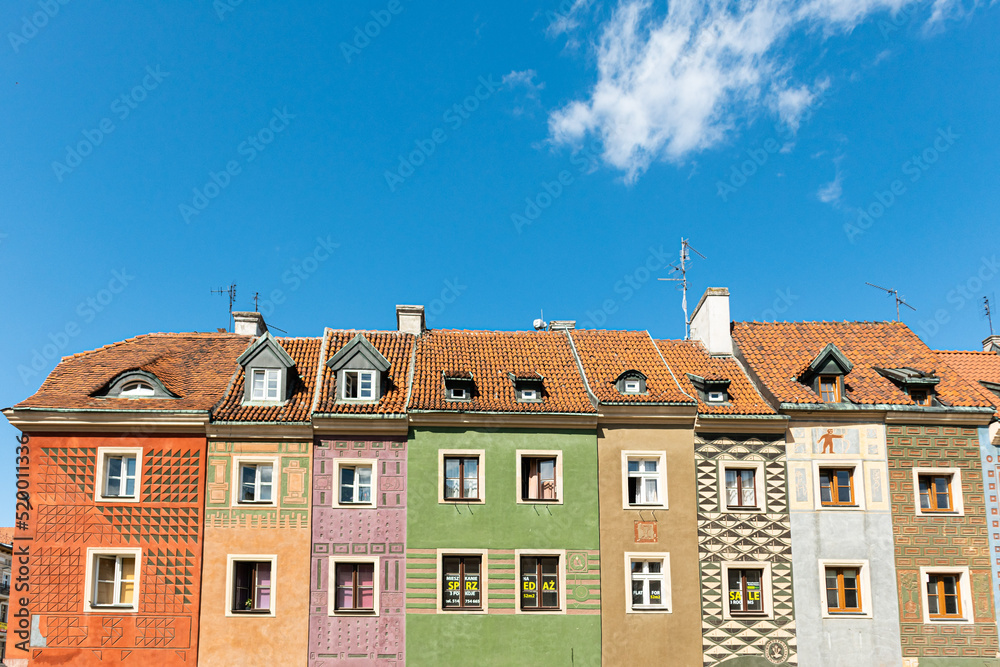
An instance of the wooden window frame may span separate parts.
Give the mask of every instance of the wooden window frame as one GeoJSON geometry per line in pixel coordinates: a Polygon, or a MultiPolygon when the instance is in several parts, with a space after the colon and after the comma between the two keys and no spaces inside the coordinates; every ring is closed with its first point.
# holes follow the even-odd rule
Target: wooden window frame
{"type": "Polygon", "coordinates": [[[914,509],[917,516],[964,516],[964,495],[962,489],[962,473],[961,468],[943,468],[913,467],[912,474],[914,509]],[[920,484],[921,478],[949,477],[949,500],[951,504],[951,509],[921,508],[921,499],[920,484]]]}
{"type": "Polygon", "coordinates": [[[727,466],[724,468],[723,485],[724,485],[723,492],[727,509],[730,511],[736,511],[755,510],[759,508],[758,497],[759,493],[757,475],[757,469],[753,467],[743,467],[727,466]],[[751,486],[753,491],[753,504],[749,505],[743,504],[743,472],[750,472],[752,476],[751,486]],[[738,503],[734,505],[729,503],[729,491],[728,478],[730,472],[736,472],[737,492],[738,503]]]}
{"type": "Polygon", "coordinates": [[[772,563],[764,561],[725,561],[721,563],[722,568],[723,600],[722,617],[726,620],[755,619],[774,619],[773,585],[772,580],[772,563]],[[761,611],[733,612],[729,605],[729,598],[731,590],[729,586],[729,572],[733,570],[757,570],[761,572],[761,611]]]}
{"type": "Polygon", "coordinates": [[[449,549],[436,549],[436,576],[435,580],[436,596],[436,613],[452,615],[480,615],[489,613],[489,580],[488,571],[489,557],[487,549],[449,549]],[[480,596],[481,608],[457,607],[445,608],[443,599],[444,569],[444,561],[445,557],[455,557],[466,558],[475,557],[480,559],[480,596]]]}
{"type": "Polygon", "coordinates": [[[668,614],[673,612],[670,560],[670,554],[666,552],[624,552],[624,569],[625,613],[630,614],[668,614]],[[661,565],[661,605],[633,605],[632,596],[632,562],[642,562],[659,561],[661,565]]]}
{"type": "Polygon", "coordinates": [[[837,375],[820,375],[818,379],[817,390],[822,403],[838,403],[842,401],[841,380],[841,376],[837,375]],[[826,400],[825,393],[823,387],[825,383],[829,385],[831,378],[833,386],[833,400],[826,400]]]}
{"type": "Polygon", "coordinates": [[[857,471],[857,467],[845,466],[824,466],[819,468],[819,487],[820,491],[819,500],[821,507],[849,507],[853,508],[859,506],[855,496],[855,484],[854,479],[857,471]],[[849,476],[850,502],[844,502],[839,500],[839,491],[841,487],[837,483],[837,473],[847,471],[849,476]],[[827,501],[822,500],[823,479],[824,473],[835,473],[830,478],[831,500],[827,501]]]}
{"type": "Polygon", "coordinates": [[[517,570],[515,610],[519,613],[536,614],[542,614],[565,613],[566,606],[565,589],[565,552],[555,552],[544,550],[516,550],[515,555],[515,562],[517,570]],[[522,578],[527,574],[523,564],[525,559],[536,559],[535,569],[533,573],[528,572],[527,576],[536,576],[536,584],[542,583],[542,559],[552,559],[556,561],[556,568],[557,602],[556,606],[542,606],[542,592],[540,587],[536,589],[536,598],[538,605],[534,607],[525,607],[521,595],[523,583],[522,578]]]}
{"type": "MultiPolygon", "coordinates": [[[[922,600],[924,623],[931,624],[971,624],[975,622],[971,583],[968,567],[921,567],[919,580],[922,600]],[[958,608],[958,614],[949,614],[941,613],[942,608],[941,601],[938,597],[938,613],[931,615],[930,610],[930,598],[929,585],[935,578],[953,576],[956,580],[956,585],[958,608]]],[[[942,594],[943,582],[938,578],[936,595],[942,594]]]]}
{"type": "Polygon", "coordinates": [[[228,554],[227,559],[225,596],[225,617],[250,617],[261,618],[274,617],[276,608],[278,576],[278,559],[276,554],[228,554]],[[242,610],[234,609],[236,598],[236,572],[238,563],[259,563],[268,562],[270,575],[269,594],[269,609],[242,610]]]}
{"type": "Polygon", "coordinates": [[[376,556],[346,556],[336,555],[330,557],[327,575],[328,579],[328,616],[363,617],[378,617],[380,613],[380,591],[382,585],[380,567],[380,558],[376,556]],[[357,566],[367,564],[373,566],[373,609],[336,609],[336,571],[338,566],[343,565],[357,566]]]}
{"type": "Polygon", "coordinates": [[[563,491],[563,452],[559,450],[516,450],[515,459],[515,480],[516,504],[564,504],[563,491]],[[555,459],[554,473],[555,477],[555,499],[536,499],[523,497],[527,493],[524,488],[524,465],[531,459],[537,460],[550,459],[555,459]]]}
{"type": "MultiPolygon", "coordinates": [[[[827,619],[846,618],[872,618],[872,600],[870,580],[870,565],[868,560],[841,560],[821,559],[817,561],[818,567],[818,579],[822,617],[827,619]],[[831,610],[828,605],[826,573],[830,569],[838,570],[851,569],[857,570],[858,603],[860,607],[855,610],[839,607],[831,610]]],[[[838,577],[838,605],[845,602],[840,585],[842,581],[842,572],[838,577]]]]}
{"type": "Polygon", "coordinates": [[[441,597],[441,604],[440,609],[447,612],[459,612],[480,611],[484,610],[483,584],[486,578],[482,556],[478,554],[467,555],[463,554],[442,554],[441,559],[441,572],[442,572],[440,589],[441,597]],[[443,585],[448,574],[445,570],[445,559],[459,559],[459,569],[458,573],[460,593],[458,606],[448,606],[444,598],[443,585]],[[478,561],[479,574],[478,572],[479,605],[473,606],[465,604],[465,592],[468,586],[466,566],[466,560],[473,560],[478,561]]]}
{"type": "MultiPolygon", "coordinates": [[[[485,468],[486,464],[485,449],[439,449],[438,454],[438,504],[452,504],[456,503],[473,504],[484,504],[486,499],[486,472],[485,468]],[[477,481],[478,497],[460,497],[450,498],[446,497],[446,461],[453,458],[463,459],[478,458],[478,470],[477,481]]],[[[460,470],[460,475],[464,474],[464,462],[460,470]]],[[[459,491],[464,494],[464,483],[459,491]]]]}
{"type": "Polygon", "coordinates": [[[927,407],[932,405],[932,391],[929,389],[921,388],[919,389],[913,389],[909,390],[908,394],[910,398],[916,405],[920,406],[927,407]],[[914,396],[914,394],[923,394],[923,398],[919,399],[914,396]]]}

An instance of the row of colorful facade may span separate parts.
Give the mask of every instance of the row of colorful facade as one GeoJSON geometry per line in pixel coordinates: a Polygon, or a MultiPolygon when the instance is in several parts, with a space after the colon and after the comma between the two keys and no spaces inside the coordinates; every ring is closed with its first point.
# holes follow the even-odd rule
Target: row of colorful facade
{"type": "Polygon", "coordinates": [[[647,332],[578,330],[569,321],[531,332],[426,330],[421,307],[397,306],[398,331],[331,330],[316,338],[275,338],[257,313],[236,313],[236,333],[149,334],[63,359],[34,395],[3,413],[23,434],[17,448],[19,496],[6,665],[156,664],[161,665],[620,665],[999,665],[1000,519],[997,495],[1000,338],[988,338],[984,352],[933,352],[902,323],[731,323],[728,290],[709,289],[693,314],[691,340],[654,340],[647,332]]]}

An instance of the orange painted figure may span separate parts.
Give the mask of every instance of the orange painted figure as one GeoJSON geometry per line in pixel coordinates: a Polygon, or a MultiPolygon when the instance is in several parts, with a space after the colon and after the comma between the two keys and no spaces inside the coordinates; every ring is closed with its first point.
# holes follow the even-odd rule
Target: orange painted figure
{"type": "Polygon", "coordinates": [[[834,440],[843,437],[842,435],[836,435],[833,433],[833,429],[827,429],[827,433],[822,436],[819,440],[823,445],[821,453],[835,453],[833,448],[834,440]]]}

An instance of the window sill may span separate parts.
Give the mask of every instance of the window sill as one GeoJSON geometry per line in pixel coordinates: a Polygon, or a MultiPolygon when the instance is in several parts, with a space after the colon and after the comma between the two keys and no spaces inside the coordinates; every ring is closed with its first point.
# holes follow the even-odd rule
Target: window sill
{"type": "Polygon", "coordinates": [[[759,512],[763,511],[762,508],[755,506],[737,506],[735,507],[727,507],[723,510],[729,513],[752,512],[759,512]]]}
{"type": "Polygon", "coordinates": [[[139,498],[135,496],[100,496],[97,498],[97,502],[107,502],[111,503],[118,502],[139,502],[139,498]]]}
{"type": "Polygon", "coordinates": [[[137,608],[132,605],[99,605],[91,604],[87,609],[88,612],[93,613],[113,613],[117,612],[122,613],[137,613],[137,608]]]}
{"type": "Polygon", "coordinates": [[[237,501],[236,505],[270,506],[275,506],[278,504],[274,501],[265,501],[237,501]]]}
{"type": "Polygon", "coordinates": [[[522,498],[517,500],[521,504],[562,504],[562,499],[555,498],[543,499],[522,498]]]}
{"type": "Polygon", "coordinates": [[[633,605],[628,610],[629,612],[644,613],[650,612],[655,613],[669,613],[670,609],[664,606],[645,606],[633,605]]]}
{"type": "Polygon", "coordinates": [[[476,504],[480,504],[484,503],[484,499],[474,498],[442,498],[438,500],[441,503],[476,504]]]}
{"type": "Polygon", "coordinates": [[[839,509],[852,510],[863,509],[860,505],[856,504],[824,504],[820,503],[819,509],[839,509]]]}
{"type": "Polygon", "coordinates": [[[241,609],[237,610],[233,609],[235,610],[230,610],[231,614],[238,615],[270,615],[272,614],[271,610],[267,609],[261,609],[249,610],[241,609]]]}
{"type": "Polygon", "coordinates": [[[363,615],[375,615],[375,609],[335,609],[333,613],[336,615],[348,615],[352,616],[363,615]]]}

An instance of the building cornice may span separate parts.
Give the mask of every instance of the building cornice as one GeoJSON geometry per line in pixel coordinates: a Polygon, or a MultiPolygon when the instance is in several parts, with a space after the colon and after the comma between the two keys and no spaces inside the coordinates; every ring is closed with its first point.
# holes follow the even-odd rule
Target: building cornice
{"type": "Polygon", "coordinates": [[[215,422],[207,426],[207,437],[211,440],[237,440],[244,441],[251,440],[280,441],[311,441],[313,436],[313,428],[310,422],[215,422]]]}
{"type": "Polygon", "coordinates": [[[779,434],[784,435],[790,419],[784,415],[740,415],[718,414],[699,414],[695,427],[695,432],[702,433],[779,434]]]}
{"type": "Polygon", "coordinates": [[[419,411],[410,411],[409,422],[414,427],[476,427],[492,429],[506,428],[539,429],[558,429],[571,428],[594,429],[597,425],[598,415],[590,413],[523,413],[489,412],[419,411]]]}
{"type": "Polygon", "coordinates": [[[314,435],[348,434],[355,435],[407,435],[409,427],[409,422],[405,413],[382,414],[373,415],[355,414],[337,414],[325,413],[312,415],[312,430],[314,435]]]}
{"type": "Polygon", "coordinates": [[[209,421],[209,411],[133,411],[8,408],[2,412],[11,424],[19,430],[33,434],[47,432],[93,432],[128,431],[146,433],[193,433],[204,434],[209,421]]]}
{"type": "Polygon", "coordinates": [[[613,405],[601,404],[599,407],[598,424],[639,424],[684,426],[693,428],[697,418],[697,404],[668,405],[632,404],[613,405]]]}

